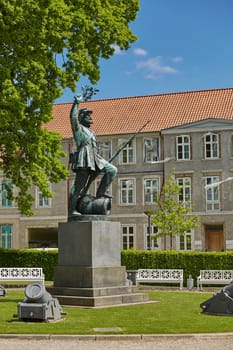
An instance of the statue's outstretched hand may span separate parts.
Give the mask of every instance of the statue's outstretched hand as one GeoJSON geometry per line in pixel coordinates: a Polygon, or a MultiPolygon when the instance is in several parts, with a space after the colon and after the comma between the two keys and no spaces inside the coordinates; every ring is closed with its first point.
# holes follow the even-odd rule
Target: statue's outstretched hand
{"type": "Polygon", "coordinates": [[[81,103],[83,100],[83,95],[81,94],[77,94],[79,95],[74,96],[74,103],[77,104],[81,103]]]}

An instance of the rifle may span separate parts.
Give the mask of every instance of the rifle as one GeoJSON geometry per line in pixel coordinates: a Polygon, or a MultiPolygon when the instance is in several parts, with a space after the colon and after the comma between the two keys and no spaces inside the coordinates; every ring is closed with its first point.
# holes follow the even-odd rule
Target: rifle
{"type": "MultiPolygon", "coordinates": [[[[123,149],[124,148],[143,130],[150,122],[150,120],[148,120],[145,124],[124,143],[110,158],[108,161],[110,163],[114,160],[123,149]]],[[[86,185],[85,184],[85,189],[84,187],[83,191],[85,194],[90,185],[98,176],[101,172],[99,169],[91,174],[90,175],[86,185]]],[[[70,154],[70,162],[73,163],[75,159],[77,152],[70,154]]]]}
{"type": "Polygon", "coordinates": [[[140,128],[139,129],[136,133],[135,133],[122,145],[121,146],[110,158],[110,159],[107,161],[111,163],[125,147],[140,133],[150,122],[150,120],[149,120],[140,128]]]}

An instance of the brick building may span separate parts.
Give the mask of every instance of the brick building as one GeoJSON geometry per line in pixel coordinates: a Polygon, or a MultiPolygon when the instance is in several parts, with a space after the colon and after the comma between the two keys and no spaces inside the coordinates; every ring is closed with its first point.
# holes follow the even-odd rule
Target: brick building
{"type": "MultiPolygon", "coordinates": [[[[114,162],[118,169],[118,174],[111,188],[113,198],[112,203],[111,220],[120,221],[122,229],[122,248],[148,249],[147,217],[144,212],[149,209],[155,210],[154,194],[160,190],[165,180],[175,168],[175,177],[181,188],[180,200],[184,201],[191,200],[194,206],[194,213],[200,216],[200,226],[183,237],[173,237],[173,248],[179,250],[220,251],[233,249],[233,92],[233,88],[219,89],[121,98],[89,101],[81,104],[81,106],[93,110],[93,129],[97,135],[99,151],[107,159],[143,125],[150,121],[147,125],[121,153],[114,162]]],[[[2,179],[2,188],[0,206],[0,224],[1,246],[11,248],[46,247],[56,247],[58,222],[67,221],[67,209],[68,193],[74,179],[72,172],[68,180],[52,186],[55,196],[51,199],[43,198],[36,188],[31,189],[35,196],[35,215],[31,217],[23,217],[10,201],[5,198],[5,180],[2,179]]],[[[63,148],[67,155],[65,161],[68,166],[68,155],[74,148],[69,119],[69,114],[72,103],[53,105],[54,119],[47,125],[48,129],[59,132],[63,139],[63,148]]],[[[152,244],[152,249],[170,249],[170,239],[158,238],[156,247],[152,244]]],[[[151,226],[152,233],[156,233],[156,227],[151,226]]],[[[95,191],[96,183],[91,187],[91,192],[95,191]]]]}

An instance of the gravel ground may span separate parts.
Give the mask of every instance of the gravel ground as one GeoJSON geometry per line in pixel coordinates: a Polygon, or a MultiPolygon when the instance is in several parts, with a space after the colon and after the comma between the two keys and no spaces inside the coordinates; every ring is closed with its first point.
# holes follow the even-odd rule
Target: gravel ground
{"type": "Polygon", "coordinates": [[[181,335],[154,335],[110,336],[44,336],[33,335],[23,336],[18,336],[0,335],[0,349],[9,350],[58,350],[140,350],[144,349],[153,350],[201,350],[218,350],[222,348],[225,350],[233,350],[233,333],[227,333],[225,334],[181,335]]]}

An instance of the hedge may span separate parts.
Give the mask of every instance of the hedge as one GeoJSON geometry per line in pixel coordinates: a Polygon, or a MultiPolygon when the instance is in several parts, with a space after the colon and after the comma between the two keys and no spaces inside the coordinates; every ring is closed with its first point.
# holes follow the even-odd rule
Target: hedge
{"type": "MultiPolygon", "coordinates": [[[[233,251],[223,252],[198,252],[158,251],[142,251],[130,249],[121,251],[121,264],[126,267],[127,270],[136,270],[140,268],[161,268],[184,269],[184,283],[191,273],[195,283],[201,269],[226,269],[233,270],[233,251]]],[[[42,267],[45,275],[45,280],[53,280],[53,271],[58,262],[58,254],[57,250],[46,251],[30,250],[26,249],[24,250],[4,249],[0,248],[0,267],[42,267]]]]}
{"type": "Polygon", "coordinates": [[[123,266],[126,266],[126,270],[136,270],[140,268],[159,268],[164,269],[168,268],[177,269],[184,269],[184,282],[185,284],[188,278],[191,274],[196,285],[196,280],[199,275],[200,270],[205,269],[211,269],[224,270],[226,269],[233,270],[233,251],[223,252],[196,252],[160,251],[147,251],[129,250],[125,250],[121,252],[121,261],[123,266]]]}
{"type": "Polygon", "coordinates": [[[45,275],[45,280],[49,281],[53,280],[53,268],[57,265],[58,261],[58,254],[57,250],[46,251],[30,250],[26,249],[24,250],[4,249],[0,248],[0,267],[39,267],[43,268],[43,271],[45,275]]]}

